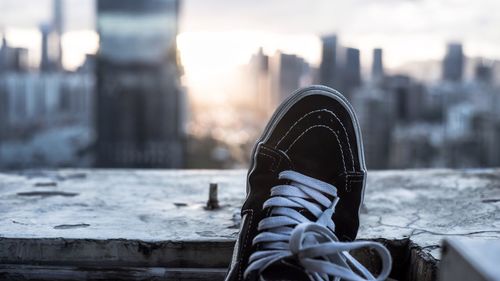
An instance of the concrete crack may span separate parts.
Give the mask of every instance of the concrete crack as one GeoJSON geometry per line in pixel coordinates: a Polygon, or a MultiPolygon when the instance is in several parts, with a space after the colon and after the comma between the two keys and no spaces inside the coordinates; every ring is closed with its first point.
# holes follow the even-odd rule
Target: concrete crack
{"type": "Polygon", "coordinates": [[[500,230],[488,230],[478,231],[459,233],[447,233],[432,231],[427,230],[418,228],[414,228],[406,226],[395,225],[391,224],[384,224],[380,218],[379,223],[382,226],[393,227],[401,229],[405,229],[412,230],[412,231],[409,237],[419,235],[423,233],[432,234],[430,235],[451,236],[463,236],[479,234],[486,233],[496,233],[500,234],[500,230]],[[415,232],[418,231],[418,233],[415,232]]]}

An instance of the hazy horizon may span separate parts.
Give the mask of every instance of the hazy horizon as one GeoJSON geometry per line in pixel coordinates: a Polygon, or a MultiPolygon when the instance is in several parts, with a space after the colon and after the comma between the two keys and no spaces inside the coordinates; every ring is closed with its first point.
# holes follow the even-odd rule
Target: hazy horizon
{"type": "MultiPolygon", "coordinates": [[[[182,0],[177,41],[185,73],[184,81],[188,86],[203,87],[205,82],[234,71],[262,46],[267,54],[272,54],[277,50],[302,56],[315,67],[320,61],[321,43],[319,36],[334,33],[338,35],[340,45],[359,48],[361,52],[361,63],[364,70],[369,69],[373,47],[384,48],[384,64],[389,71],[403,67],[413,62],[442,60],[447,42],[458,41],[463,43],[465,56],[500,59],[500,36],[498,30],[500,18],[489,12],[500,9],[500,2],[493,0],[470,1],[460,0],[375,0],[333,1],[327,0],[290,2],[285,0],[262,1],[182,0]]],[[[0,23],[0,34],[4,28],[9,45],[28,48],[30,52],[30,61],[33,66],[37,65],[40,55],[40,35],[37,28],[42,23],[49,22],[51,15],[51,0],[0,0],[0,9],[4,11],[0,23]]],[[[64,53],[63,64],[68,69],[74,69],[82,63],[86,53],[96,53],[99,39],[95,29],[95,1],[81,0],[65,0],[65,33],[62,39],[64,53]]]]}

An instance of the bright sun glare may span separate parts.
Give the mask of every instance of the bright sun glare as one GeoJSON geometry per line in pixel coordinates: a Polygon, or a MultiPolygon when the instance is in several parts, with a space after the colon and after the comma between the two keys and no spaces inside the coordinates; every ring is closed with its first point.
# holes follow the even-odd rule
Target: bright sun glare
{"type": "MultiPolygon", "coordinates": [[[[239,31],[237,32],[185,32],[178,35],[177,42],[180,53],[181,61],[186,73],[184,83],[190,88],[190,92],[199,99],[204,99],[203,95],[207,87],[213,89],[218,87],[221,88],[220,95],[224,95],[223,89],[227,83],[232,83],[227,78],[234,74],[237,69],[248,62],[252,54],[257,52],[259,47],[263,47],[265,53],[272,54],[278,50],[287,53],[300,55],[312,64],[317,65],[320,58],[320,39],[313,35],[282,35],[265,32],[251,31],[239,31]],[[220,81],[221,78],[226,78],[225,81],[220,81]]],[[[221,99],[224,97],[210,95],[209,99],[221,99]]]]}
{"type": "MultiPolygon", "coordinates": [[[[309,34],[280,34],[257,31],[233,31],[231,32],[182,32],[177,37],[177,43],[184,71],[183,84],[189,88],[190,93],[198,99],[209,99],[223,101],[226,94],[223,89],[230,83],[231,78],[241,66],[247,64],[252,54],[256,53],[261,46],[266,54],[272,55],[278,50],[285,53],[296,54],[303,57],[313,65],[317,65],[320,59],[321,41],[317,36],[309,34]],[[203,94],[209,88],[219,95],[207,97],[203,94]]],[[[63,35],[62,42],[64,50],[63,64],[68,69],[73,70],[83,63],[86,54],[96,53],[99,45],[99,37],[96,31],[90,30],[69,31],[63,35]]],[[[6,36],[10,45],[30,48],[30,62],[32,66],[38,66],[40,59],[40,44],[41,36],[37,29],[14,28],[7,30],[6,36]]]]}

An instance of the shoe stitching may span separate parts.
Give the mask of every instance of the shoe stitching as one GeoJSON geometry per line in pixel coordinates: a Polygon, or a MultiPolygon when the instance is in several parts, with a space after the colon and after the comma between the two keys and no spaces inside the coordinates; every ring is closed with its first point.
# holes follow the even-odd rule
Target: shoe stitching
{"type": "Polygon", "coordinates": [[[261,155],[265,156],[272,159],[271,169],[269,170],[274,171],[276,170],[275,164],[276,164],[275,158],[272,156],[261,151],[261,152],[258,153],[261,155]]]}
{"type": "Polygon", "coordinates": [[[361,179],[350,179],[348,180],[349,182],[349,188],[346,190],[349,192],[352,190],[351,185],[353,183],[361,183],[365,181],[361,179]]]}
{"type": "Polygon", "coordinates": [[[294,140],[285,151],[286,153],[303,135],[314,128],[319,127],[327,128],[329,130],[335,135],[338,143],[340,147],[342,152],[341,154],[343,162],[344,170],[344,172],[347,172],[344,156],[344,150],[342,145],[336,132],[331,128],[325,125],[313,125],[315,126],[311,126],[305,130],[296,138],[294,140]]]}
{"type": "MultiPolygon", "coordinates": [[[[315,126],[311,126],[305,130],[296,138],[294,140],[290,145],[285,151],[285,153],[288,152],[289,149],[306,133],[314,128],[321,127],[326,128],[332,132],[335,136],[342,152],[341,154],[344,168],[344,172],[347,172],[344,156],[344,150],[342,145],[336,132],[331,128],[327,126],[323,125],[313,125],[315,126]]],[[[345,188],[347,191],[347,180],[346,178],[345,184],[345,188]]]]}
{"type": "Polygon", "coordinates": [[[350,144],[349,137],[346,128],[343,123],[334,112],[331,111],[326,109],[321,109],[317,110],[311,111],[301,116],[287,131],[280,140],[279,140],[275,146],[276,149],[278,146],[290,132],[300,121],[308,116],[317,112],[327,112],[333,115],[341,125],[343,129],[346,136],[348,147],[351,155],[351,159],[353,168],[353,171],[355,171],[355,167],[354,158],[350,144]]]}
{"type": "Polygon", "coordinates": [[[280,166],[282,160],[282,156],[281,155],[278,159],[278,161],[276,169],[278,169],[280,166]]]}
{"type": "MultiPolygon", "coordinates": [[[[246,249],[248,240],[248,235],[251,230],[252,223],[253,219],[253,210],[251,209],[247,209],[242,212],[242,213],[247,214],[247,212],[250,217],[249,225],[245,234],[245,237],[242,249],[243,251],[246,249]]],[[[242,260],[244,256],[244,254],[240,256],[238,261],[239,267],[238,280],[242,280],[243,268],[242,260]]]]}
{"type": "Polygon", "coordinates": [[[263,145],[261,145],[260,148],[264,150],[266,150],[272,154],[277,154],[277,152],[272,149],[267,147],[263,145]]]}
{"type": "Polygon", "coordinates": [[[274,172],[275,171],[279,168],[281,163],[282,157],[280,154],[273,150],[265,146],[261,145],[260,147],[262,150],[266,150],[270,152],[271,155],[266,155],[272,157],[273,157],[273,163],[274,169],[270,170],[274,172]],[[278,161],[276,164],[276,157],[278,161]],[[276,156],[277,154],[277,158],[276,156]]]}
{"type": "Polygon", "coordinates": [[[281,142],[300,121],[309,115],[310,115],[316,112],[320,111],[324,111],[326,109],[320,109],[322,110],[318,110],[310,111],[307,113],[303,115],[295,122],[294,123],[287,131],[277,143],[275,146],[275,148],[277,148],[281,142]]]}
{"type": "Polygon", "coordinates": [[[263,144],[259,146],[261,147],[259,148],[267,150],[271,152],[275,152],[274,151],[266,146],[264,146],[263,144]]]}

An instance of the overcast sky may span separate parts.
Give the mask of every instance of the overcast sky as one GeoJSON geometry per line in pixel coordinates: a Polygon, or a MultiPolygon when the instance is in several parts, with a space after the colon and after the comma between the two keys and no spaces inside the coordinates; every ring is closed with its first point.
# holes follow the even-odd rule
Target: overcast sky
{"type": "Polygon", "coordinates": [[[434,57],[441,55],[444,50],[444,44],[448,41],[464,41],[465,50],[472,55],[500,56],[500,1],[496,0],[337,0],[303,0],[299,1],[281,0],[256,0],[252,1],[226,0],[187,0],[184,5],[184,15],[181,22],[182,29],[188,31],[259,30],[280,33],[303,33],[322,34],[335,32],[339,34],[341,42],[363,49],[377,45],[384,47],[387,55],[393,54],[404,59],[422,59],[427,56],[434,57]]]}
{"type": "MultiPolygon", "coordinates": [[[[270,37],[277,38],[286,38],[270,44],[269,49],[278,48],[280,43],[286,41],[284,49],[295,50],[292,45],[305,44],[303,56],[311,60],[317,60],[319,41],[304,39],[313,36],[335,32],[339,35],[341,44],[360,48],[364,57],[368,57],[372,47],[383,47],[385,51],[385,58],[390,66],[413,60],[440,59],[444,52],[445,43],[449,41],[462,41],[467,55],[500,58],[500,0],[302,0],[297,1],[285,0],[185,0],[182,5],[180,31],[191,35],[186,37],[185,44],[202,42],[208,38],[207,34],[218,34],[222,37],[229,37],[239,34],[254,34],[251,48],[268,43],[270,37]]],[[[47,22],[51,14],[50,6],[51,0],[0,0],[0,25],[12,31],[8,35],[8,39],[16,44],[32,44],[37,40],[19,39],[14,30],[24,30],[33,29],[42,22],[47,22]]],[[[95,21],[94,8],[95,2],[91,0],[66,0],[66,28],[71,31],[93,30],[95,21]]],[[[85,52],[96,47],[95,38],[89,32],[72,37],[85,38],[84,43],[71,45],[69,38],[67,45],[77,49],[72,52],[85,52]]],[[[212,45],[212,49],[225,48],[214,42],[206,42],[212,45]]]]}

